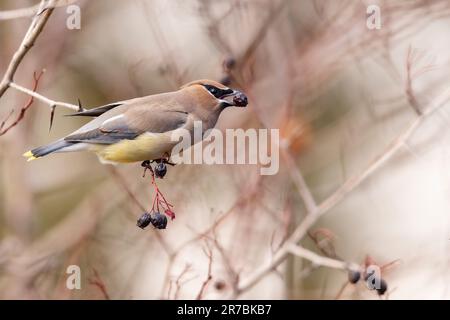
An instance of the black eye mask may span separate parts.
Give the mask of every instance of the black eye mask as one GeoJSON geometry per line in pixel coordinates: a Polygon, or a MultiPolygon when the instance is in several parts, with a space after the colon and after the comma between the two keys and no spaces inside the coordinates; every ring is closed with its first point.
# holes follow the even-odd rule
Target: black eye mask
{"type": "Polygon", "coordinates": [[[205,85],[207,84],[203,85],[207,90],[217,98],[220,98],[226,95],[234,93],[233,92],[233,90],[229,89],[221,89],[211,85],[205,85]]]}

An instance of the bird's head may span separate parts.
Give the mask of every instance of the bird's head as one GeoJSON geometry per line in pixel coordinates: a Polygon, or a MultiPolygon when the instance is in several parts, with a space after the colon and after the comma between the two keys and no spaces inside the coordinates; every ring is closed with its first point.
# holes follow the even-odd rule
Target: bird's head
{"type": "Polygon", "coordinates": [[[188,91],[193,95],[194,95],[196,99],[200,101],[202,105],[207,106],[214,108],[220,108],[222,109],[229,106],[244,107],[248,105],[248,100],[245,94],[237,90],[234,90],[225,86],[224,85],[212,80],[208,80],[197,80],[186,84],[180,89],[188,91]]]}

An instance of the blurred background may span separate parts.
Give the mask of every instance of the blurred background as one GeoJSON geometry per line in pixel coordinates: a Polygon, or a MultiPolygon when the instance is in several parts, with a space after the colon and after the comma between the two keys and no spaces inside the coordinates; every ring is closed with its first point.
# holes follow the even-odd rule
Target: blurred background
{"type": "MultiPolygon", "coordinates": [[[[450,106],[448,102],[431,114],[420,115],[448,87],[450,78],[450,3],[446,0],[377,1],[283,0],[166,1],[162,0],[74,1],[80,9],[82,28],[70,30],[65,24],[70,15],[64,6],[56,8],[35,44],[21,64],[13,80],[32,89],[33,73],[45,69],[37,91],[52,99],[92,107],[120,100],[174,90],[190,81],[208,77],[244,91],[250,99],[247,109],[230,108],[222,113],[217,128],[278,128],[291,162],[282,157],[278,175],[261,176],[257,165],[181,165],[169,168],[167,176],[157,183],[178,216],[163,230],[137,228],[136,221],[143,212],[139,204],[150,209],[153,191],[149,177],[143,179],[141,165],[102,166],[92,153],[57,154],[29,163],[21,156],[26,150],[52,141],[78,128],[87,120],[62,116],[71,111],[57,107],[52,128],[49,132],[50,108],[36,100],[19,124],[0,137],[0,298],[81,299],[212,299],[217,298],[290,299],[450,299],[450,170],[450,106]],[[269,260],[307,213],[294,177],[301,172],[314,198],[320,204],[348,180],[364,172],[419,116],[424,120],[393,155],[317,221],[300,243],[316,253],[361,264],[368,260],[381,266],[389,290],[381,297],[361,283],[349,285],[346,272],[318,266],[292,256],[246,291],[234,292],[236,285],[269,260]],[[69,265],[81,267],[81,289],[69,290],[66,286],[69,265]],[[381,29],[367,28],[368,5],[380,6],[381,29]]],[[[0,19],[0,75],[4,73],[32,20],[30,16],[0,19]]],[[[10,88],[0,100],[0,122],[11,123],[29,97],[10,88]]],[[[35,6],[39,1],[0,0],[0,12],[35,6]]]]}

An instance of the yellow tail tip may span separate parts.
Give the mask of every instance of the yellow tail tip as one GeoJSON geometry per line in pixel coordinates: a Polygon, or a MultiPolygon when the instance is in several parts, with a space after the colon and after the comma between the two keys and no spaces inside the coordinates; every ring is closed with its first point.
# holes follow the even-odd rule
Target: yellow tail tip
{"type": "Polygon", "coordinates": [[[36,159],[38,158],[34,156],[31,151],[29,151],[23,154],[23,156],[27,158],[27,161],[31,161],[36,159]]]}

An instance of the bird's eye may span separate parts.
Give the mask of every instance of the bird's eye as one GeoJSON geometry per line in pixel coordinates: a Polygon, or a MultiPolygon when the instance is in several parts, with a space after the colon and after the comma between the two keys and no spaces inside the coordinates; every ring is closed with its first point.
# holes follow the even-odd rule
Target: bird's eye
{"type": "Polygon", "coordinates": [[[234,93],[233,92],[233,90],[229,89],[221,89],[211,85],[206,85],[205,83],[204,87],[213,95],[218,99],[228,94],[234,93]]]}
{"type": "Polygon", "coordinates": [[[210,85],[204,85],[205,88],[213,95],[217,98],[220,98],[223,94],[223,90],[220,89],[214,86],[210,85]]]}

